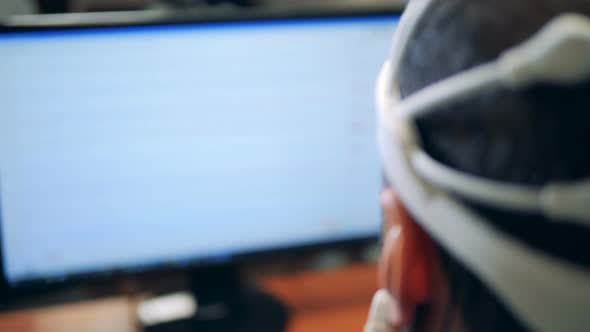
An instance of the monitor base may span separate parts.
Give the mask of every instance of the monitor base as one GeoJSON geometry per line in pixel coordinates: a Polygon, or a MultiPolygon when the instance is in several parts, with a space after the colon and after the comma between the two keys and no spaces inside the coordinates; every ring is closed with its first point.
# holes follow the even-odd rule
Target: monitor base
{"type": "MultiPolygon", "coordinates": [[[[209,317],[198,313],[191,319],[174,321],[143,328],[144,332],[219,332],[281,332],[286,329],[288,318],[288,311],[282,303],[273,297],[260,291],[249,289],[242,292],[241,308],[234,307],[235,312],[227,311],[227,315],[219,316],[215,314],[209,317]]],[[[214,311],[219,310],[216,307],[214,311]]]]}
{"type": "Polygon", "coordinates": [[[196,314],[191,318],[168,322],[152,326],[144,326],[143,331],[148,332],[214,332],[283,332],[286,328],[289,316],[287,307],[276,298],[258,289],[240,285],[237,273],[224,268],[215,272],[203,271],[194,274],[192,292],[197,300],[197,307],[196,314]]]}

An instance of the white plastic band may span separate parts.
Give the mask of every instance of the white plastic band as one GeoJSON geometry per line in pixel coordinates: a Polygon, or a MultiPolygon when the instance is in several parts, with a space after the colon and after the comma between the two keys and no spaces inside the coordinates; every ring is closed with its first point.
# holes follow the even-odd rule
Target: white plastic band
{"type": "Polygon", "coordinates": [[[590,323],[588,312],[590,305],[590,271],[559,260],[532,249],[489,226],[487,222],[466,208],[444,191],[432,191],[413,170],[412,163],[409,159],[407,148],[399,138],[389,113],[397,102],[394,91],[389,83],[392,73],[390,65],[386,62],[379,80],[377,99],[380,120],[379,133],[379,145],[387,177],[398,192],[402,200],[419,223],[425,227],[431,235],[492,289],[506,303],[507,307],[531,329],[540,332],[586,332],[590,323]]]}
{"type": "Polygon", "coordinates": [[[399,103],[395,115],[411,120],[435,109],[439,109],[458,100],[463,99],[487,88],[498,86],[502,83],[503,76],[495,62],[477,67],[464,73],[444,80],[436,83],[414,94],[403,100],[403,103],[399,103]]]}
{"type": "Polygon", "coordinates": [[[411,153],[410,159],[417,173],[422,177],[432,184],[439,188],[455,192],[455,188],[459,188],[462,195],[478,202],[497,207],[502,207],[509,206],[513,209],[521,210],[525,212],[530,211],[537,211],[540,207],[540,196],[535,188],[529,188],[521,186],[495,182],[464,174],[442,164],[437,162],[421,150],[417,150],[411,153]]]}
{"type": "MultiPolygon", "coordinates": [[[[401,101],[397,95],[387,111],[392,113],[390,121],[407,144],[412,145],[417,152],[411,161],[415,163],[416,171],[426,180],[432,184],[492,206],[543,214],[553,220],[566,220],[572,223],[590,226],[590,184],[590,179],[580,184],[550,183],[543,187],[535,188],[482,179],[450,168],[420,152],[419,139],[413,122],[415,118],[487,89],[498,86],[519,87],[525,86],[538,82],[552,82],[558,84],[570,84],[590,79],[590,19],[577,14],[563,14],[553,20],[537,34],[521,45],[507,51],[496,61],[481,65],[433,84],[401,101]]],[[[411,2],[408,16],[401,22],[408,22],[406,26],[400,26],[401,32],[396,36],[396,40],[408,43],[422,15],[432,2],[431,0],[415,0],[411,2]]],[[[400,45],[398,51],[394,50],[392,55],[398,66],[407,45],[400,45]]],[[[391,81],[398,71],[396,67],[391,65],[391,81]]]]}
{"type": "Polygon", "coordinates": [[[590,19],[577,14],[564,14],[555,19],[531,39],[521,45],[502,54],[497,61],[482,65],[434,84],[401,101],[396,83],[400,65],[409,43],[423,16],[434,0],[412,0],[396,32],[390,61],[386,62],[380,76],[377,92],[377,102],[379,114],[379,145],[387,176],[410,211],[433,237],[486,283],[527,326],[538,332],[586,332],[590,324],[590,271],[536,251],[497,231],[453,198],[449,192],[454,192],[487,205],[517,210],[542,213],[555,220],[567,220],[590,227],[590,179],[571,184],[551,183],[541,189],[489,180],[460,172],[438,162],[426,154],[422,149],[414,121],[416,117],[494,86],[518,88],[539,82],[570,85],[590,79],[590,19]]]}
{"type": "Polygon", "coordinates": [[[588,79],[590,71],[590,19],[580,14],[569,13],[561,15],[553,20],[536,35],[521,45],[505,52],[501,56],[498,63],[506,82],[517,88],[538,82],[546,82],[555,84],[568,85],[579,83],[588,79]]]}

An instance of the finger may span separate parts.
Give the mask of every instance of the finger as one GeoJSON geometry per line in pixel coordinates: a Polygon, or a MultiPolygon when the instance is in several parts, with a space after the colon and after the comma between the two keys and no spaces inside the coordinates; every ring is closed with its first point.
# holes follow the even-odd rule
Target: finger
{"type": "Polygon", "coordinates": [[[391,296],[387,291],[382,289],[377,292],[373,298],[369,315],[368,320],[365,326],[364,332],[393,332],[390,322],[391,322],[391,315],[396,311],[394,306],[395,302],[391,296]]]}

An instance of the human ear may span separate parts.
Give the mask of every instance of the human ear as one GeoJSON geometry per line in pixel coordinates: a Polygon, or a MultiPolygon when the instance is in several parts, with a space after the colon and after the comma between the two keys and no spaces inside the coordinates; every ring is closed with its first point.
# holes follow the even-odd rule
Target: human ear
{"type": "Polygon", "coordinates": [[[416,310],[419,305],[427,303],[430,299],[432,294],[430,287],[430,275],[436,254],[434,244],[430,238],[413,219],[397,195],[389,189],[382,194],[382,203],[384,215],[384,241],[382,256],[380,263],[379,283],[382,288],[387,289],[399,304],[399,312],[392,315],[398,319],[391,323],[397,328],[410,325],[414,319],[416,310]]]}

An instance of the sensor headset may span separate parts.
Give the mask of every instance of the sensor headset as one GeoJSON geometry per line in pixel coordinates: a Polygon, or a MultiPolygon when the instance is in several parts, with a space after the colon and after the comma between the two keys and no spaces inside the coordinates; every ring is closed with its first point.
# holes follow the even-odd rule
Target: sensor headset
{"type": "Polygon", "coordinates": [[[538,213],[546,216],[551,220],[564,220],[590,228],[590,179],[569,183],[551,183],[541,187],[519,185],[491,180],[461,172],[436,161],[422,149],[414,118],[494,87],[503,87],[515,90],[524,89],[536,83],[549,83],[566,86],[582,83],[590,79],[590,18],[576,14],[564,14],[555,18],[533,37],[522,44],[501,54],[497,60],[475,67],[431,85],[402,100],[397,82],[401,60],[421,18],[434,0],[411,0],[394,35],[394,45],[390,59],[384,64],[378,81],[377,98],[379,129],[379,146],[387,177],[417,221],[442,245],[491,288],[515,315],[532,330],[541,332],[588,331],[590,324],[590,270],[556,258],[529,247],[490,226],[484,219],[463,205],[452,194],[459,194],[483,205],[515,211],[538,213]]]}

